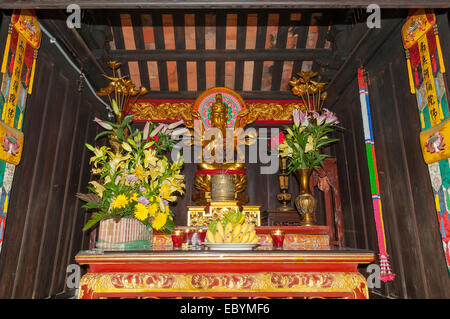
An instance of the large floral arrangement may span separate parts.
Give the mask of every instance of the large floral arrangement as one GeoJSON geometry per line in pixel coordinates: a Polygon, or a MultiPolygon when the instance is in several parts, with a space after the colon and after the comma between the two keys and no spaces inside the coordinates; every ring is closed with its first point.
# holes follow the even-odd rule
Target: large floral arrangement
{"type": "Polygon", "coordinates": [[[95,210],[90,220],[86,223],[84,230],[89,229],[101,220],[111,218],[117,221],[123,218],[134,218],[158,231],[170,232],[175,226],[169,204],[177,200],[177,194],[182,195],[185,187],[184,177],[180,172],[184,161],[178,156],[176,160],[171,163],[163,153],[171,150],[174,144],[174,138],[180,135],[185,128],[173,130],[183,122],[181,121],[170,125],[164,124],[157,126],[153,123],[147,122],[143,131],[136,130],[127,137],[121,132],[126,125],[131,133],[129,123],[133,116],[127,116],[120,125],[96,119],[94,120],[106,130],[98,135],[97,138],[104,135],[113,134],[116,141],[120,143],[120,149],[115,152],[107,146],[95,147],[86,143],[86,147],[94,153],[90,160],[92,167],[92,173],[99,178],[89,182],[90,195],[78,196],[88,202],[83,207],[95,210]]]}
{"type": "Polygon", "coordinates": [[[277,142],[281,158],[285,157],[289,159],[288,168],[289,174],[297,169],[302,168],[316,168],[320,165],[323,165],[323,161],[328,155],[320,152],[321,148],[331,143],[338,141],[338,139],[329,136],[338,126],[339,122],[335,114],[324,108],[321,113],[314,111],[307,111],[303,112],[297,108],[293,112],[293,123],[292,127],[287,128],[287,135],[281,134],[277,142]]]}

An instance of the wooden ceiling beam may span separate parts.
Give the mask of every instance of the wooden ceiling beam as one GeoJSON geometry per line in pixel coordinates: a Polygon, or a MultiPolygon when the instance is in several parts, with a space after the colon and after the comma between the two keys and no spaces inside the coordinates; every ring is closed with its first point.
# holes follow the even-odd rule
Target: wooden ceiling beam
{"type": "Polygon", "coordinates": [[[300,59],[305,60],[313,60],[317,58],[331,58],[332,53],[330,49],[311,49],[299,48],[297,49],[255,49],[247,50],[243,49],[231,50],[176,50],[121,50],[110,50],[109,55],[110,59],[115,60],[142,61],[295,61],[300,59]]]}
{"type": "MultiPolygon", "coordinates": [[[[234,90],[245,100],[295,100],[300,99],[295,95],[290,91],[250,91],[234,90]]],[[[166,90],[164,91],[150,91],[147,95],[140,97],[143,99],[154,99],[156,100],[165,99],[195,100],[204,90],[192,91],[170,91],[166,90]]]]}
{"type": "MultiPolygon", "coordinates": [[[[104,72],[104,68],[99,64],[98,59],[93,53],[75,28],[68,29],[64,19],[57,19],[54,17],[64,17],[64,13],[58,10],[57,12],[53,12],[50,16],[45,13],[49,12],[39,12],[38,17],[40,23],[59,43],[74,60],[76,65],[80,68],[95,88],[96,87],[100,87],[105,82],[102,75],[104,72]]],[[[44,41],[48,41],[47,37],[44,41]]]]}
{"type": "MultiPolygon", "coordinates": [[[[186,9],[190,8],[195,9],[243,9],[247,8],[254,9],[272,9],[279,8],[300,9],[323,8],[347,8],[366,7],[374,2],[371,0],[349,0],[345,1],[337,0],[248,0],[244,1],[234,0],[77,0],[76,2],[82,9],[122,9],[126,8],[143,9],[186,9]]],[[[64,9],[70,4],[74,4],[73,0],[2,0],[0,3],[0,8],[4,9],[21,8],[50,9],[64,9]]],[[[375,3],[383,8],[450,8],[450,3],[448,0],[379,0],[375,3]]]]}

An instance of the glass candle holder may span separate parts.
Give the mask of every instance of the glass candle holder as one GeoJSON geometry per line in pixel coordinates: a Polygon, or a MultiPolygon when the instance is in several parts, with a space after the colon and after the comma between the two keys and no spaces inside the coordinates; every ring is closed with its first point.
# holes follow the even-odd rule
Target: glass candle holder
{"type": "Polygon", "coordinates": [[[183,230],[184,232],[184,243],[187,245],[192,245],[193,239],[195,233],[195,229],[191,229],[187,228],[183,230]]]}
{"type": "Polygon", "coordinates": [[[271,232],[271,233],[273,245],[276,248],[282,248],[283,246],[285,235],[284,231],[278,229],[271,232]]]}
{"type": "Polygon", "coordinates": [[[198,242],[198,244],[203,244],[205,240],[206,236],[207,228],[200,228],[196,230],[196,235],[198,242]]]}
{"type": "Polygon", "coordinates": [[[182,245],[184,241],[184,234],[183,230],[174,230],[172,233],[172,237],[173,247],[176,248],[180,248],[182,245]]]}

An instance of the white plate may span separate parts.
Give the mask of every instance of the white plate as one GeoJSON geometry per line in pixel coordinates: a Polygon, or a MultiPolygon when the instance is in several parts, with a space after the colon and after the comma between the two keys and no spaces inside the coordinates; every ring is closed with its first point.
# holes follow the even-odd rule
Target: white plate
{"type": "Polygon", "coordinates": [[[260,244],[254,243],[205,243],[206,246],[211,250],[251,250],[260,244]]]}

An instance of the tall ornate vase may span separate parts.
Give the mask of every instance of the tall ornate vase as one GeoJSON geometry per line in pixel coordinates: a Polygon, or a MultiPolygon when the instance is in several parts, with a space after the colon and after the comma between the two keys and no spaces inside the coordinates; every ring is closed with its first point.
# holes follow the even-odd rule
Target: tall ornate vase
{"type": "Polygon", "coordinates": [[[300,190],[298,195],[295,200],[295,204],[298,211],[300,213],[301,221],[300,226],[315,226],[315,218],[316,200],[310,191],[309,184],[310,177],[312,173],[313,169],[311,168],[300,168],[295,171],[295,174],[298,180],[300,190]]]}

